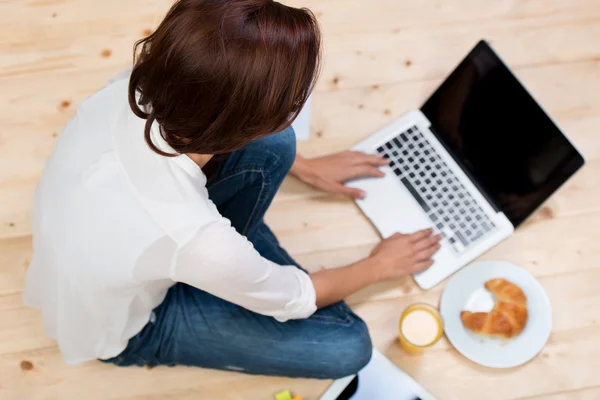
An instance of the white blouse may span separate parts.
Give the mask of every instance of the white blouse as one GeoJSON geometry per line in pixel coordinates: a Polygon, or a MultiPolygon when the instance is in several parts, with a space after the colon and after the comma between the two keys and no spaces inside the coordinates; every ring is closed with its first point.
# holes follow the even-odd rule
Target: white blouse
{"type": "MultiPolygon", "coordinates": [[[[41,309],[46,333],[57,340],[65,361],[74,364],[97,358],[104,359],[116,356],[126,348],[128,340],[139,332],[149,320],[152,310],[162,302],[168,289],[177,282],[184,282],[253,311],[283,321],[308,317],[316,311],[316,295],[310,276],[294,266],[279,266],[262,257],[245,237],[237,233],[228,220],[221,216],[208,196],[205,176],[197,165],[185,155],[172,158],[160,156],[150,150],[143,138],[144,121],[133,114],[127,102],[128,75],[124,75],[84,101],[62,132],[44,170],[36,191],[33,209],[33,256],[28,272],[23,297],[28,305],[41,309]]],[[[162,150],[173,152],[159,134],[154,126],[154,141],[162,150]]]]}

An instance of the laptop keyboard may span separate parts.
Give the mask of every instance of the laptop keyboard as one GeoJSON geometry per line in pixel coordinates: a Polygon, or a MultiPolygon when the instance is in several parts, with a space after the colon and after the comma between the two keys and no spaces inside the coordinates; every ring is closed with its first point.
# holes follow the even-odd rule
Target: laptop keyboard
{"type": "Polygon", "coordinates": [[[390,166],[399,179],[415,198],[438,230],[456,252],[461,253],[494,229],[495,225],[446,164],[415,125],[390,141],[377,148],[377,152],[388,160],[390,166]]]}

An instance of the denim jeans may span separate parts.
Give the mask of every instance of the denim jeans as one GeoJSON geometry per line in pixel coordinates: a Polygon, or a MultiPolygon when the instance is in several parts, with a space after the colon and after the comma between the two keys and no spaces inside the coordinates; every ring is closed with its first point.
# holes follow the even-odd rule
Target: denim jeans
{"type": "MultiPolygon", "coordinates": [[[[281,323],[270,317],[260,315],[223,300],[197,288],[178,282],[170,288],[164,301],[154,311],[148,324],[130,340],[126,349],[118,356],[108,361],[121,366],[134,365],[183,365],[237,371],[253,374],[332,379],[354,374],[370,360],[372,347],[366,324],[342,302],[319,310],[309,318],[281,323]]],[[[255,140],[241,150],[231,153],[228,158],[217,164],[215,173],[207,183],[209,195],[223,216],[229,219],[237,231],[249,239],[262,256],[281,265],[298,265],[280,245],[277,239],[264,222],[263,217],[284,178],[294,162],[296,141],[294,131],[290,128],[280,133],[255,140]]]]}

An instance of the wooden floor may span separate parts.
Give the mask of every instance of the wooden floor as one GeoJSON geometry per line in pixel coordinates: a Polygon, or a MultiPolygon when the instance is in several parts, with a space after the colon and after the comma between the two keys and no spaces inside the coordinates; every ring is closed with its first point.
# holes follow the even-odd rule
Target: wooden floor
{"type": "MultiPolygon", "coordinates": [[[[368,322],[375,345],[441,399],[511,399],[584,400],[600,399],[600,142],[600,3],[596,0],[289,0],[290,4],[312,8],[322,22],[326,47],[325,68],[313,101],[312,139],[300,145],[301,154],[309,156],[345,149],[404,112],[418,105],[482,36],[487,38],[586,154],[588,164],[573,180],[546,204],[518,233],[483,257],[513,261],[532,271],[546,289],[553,304],[554,329],[546,347],[538,357],[523,367],[504,371],[482,368],[461,357],[445,339],[420,358],[405,356],[395,343],[396,326],[403,307],[418,300],[437,304],[443,285],[424,293],[409,279],[374,287],[352,296],[348,302],[368,322]]],[[[43,334],[39,313],[22,305],[21,291],[31,251],[30,204],[36,181],[60,131],[80,102],[130,62],[133,41],[151,32],[168,6],[168,0],[0,0],[0,399],[136,399],[271,399],[275,392],[288,388],[307,399],[316,399],[328,382],[250,376],[190,368],[121,369],[96,362],[69,368],[62,361],[55,343],[43,334]]],[[[269,213],[267,220],[292,254],[311,270],[345,264],[367,254],[379,237],[351,201],[317,193],[290,178],[269,213]]]]}

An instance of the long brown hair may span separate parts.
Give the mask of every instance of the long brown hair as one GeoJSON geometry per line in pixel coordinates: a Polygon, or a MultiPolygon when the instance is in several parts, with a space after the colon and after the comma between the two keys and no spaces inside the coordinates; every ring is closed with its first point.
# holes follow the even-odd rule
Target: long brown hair
{"type": "Polygon", "coordinates": [[[134,53],[134,66],[129,84],[129,103],[136,116],[147,120],[144,133],[147,144],[157,153],[167,156],[175,155],[159,150],[152,140],[151,127],[155,120],[159,123],[162,136],[176,153],[217,154],[229,152],[241,148],[253,139],[283,130],[295,119],[312,91],[318,74],[320,62],[320,32],[315,16],[307,9],[296,9],[271,0],[177,0],[154,33],[136,43],[134,53]]]}

